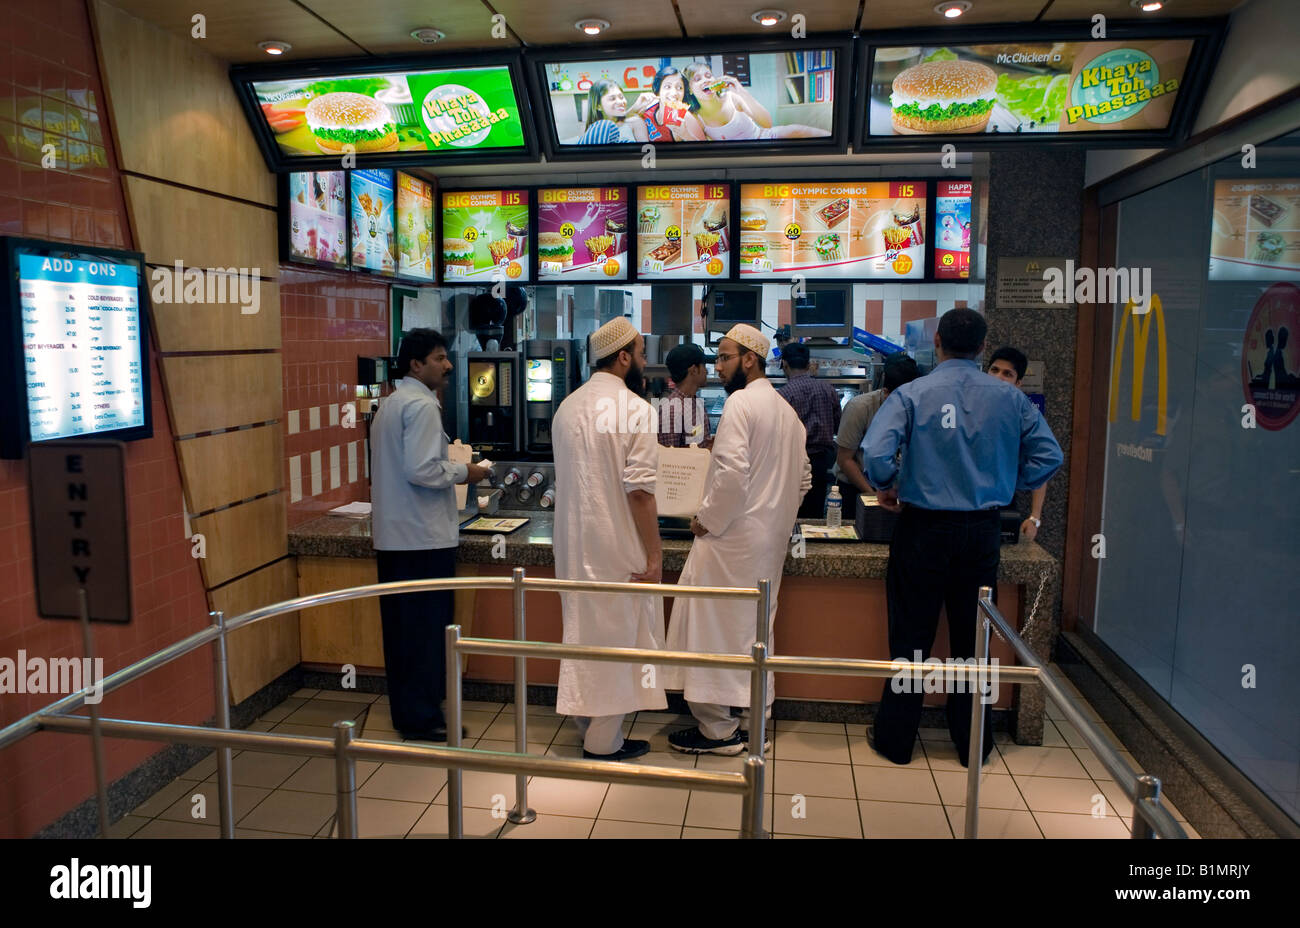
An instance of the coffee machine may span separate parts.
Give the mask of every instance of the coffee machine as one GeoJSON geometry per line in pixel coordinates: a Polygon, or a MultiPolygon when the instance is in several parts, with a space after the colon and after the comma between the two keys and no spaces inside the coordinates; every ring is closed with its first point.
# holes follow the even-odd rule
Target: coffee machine
{"type": "Polygon", "coordinates": [[[551,422],[555,411],[566,396],[579,385],[584,344],[576,340],[554,339],[531,339],[524,342],[525,381],[523,390],[525,411],[524,434],[524,450],[531,454],[546,454],[552,451],[551,422]]]}
{"type": "Polygon", "coordinates": [[[466,371],[468,382],[468,440],[473,449],[489,456],[514,455],[522,449],[523,412],[520,400],[522,393],[521,383],[522,357],[519,352],[467,352],[466,371]]]}

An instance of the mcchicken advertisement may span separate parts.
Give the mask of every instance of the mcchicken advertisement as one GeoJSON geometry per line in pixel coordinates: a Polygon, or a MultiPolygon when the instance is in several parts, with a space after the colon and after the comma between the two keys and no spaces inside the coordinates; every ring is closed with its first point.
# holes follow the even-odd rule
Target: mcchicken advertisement
{"type": "Polygon", "coordinates": [[[730,262],[728,211],[730,188],[724,185],[705,185],[644,186],[637,188],[637,243],[640,279],[703,278],[723,278],[729,276],[730,262]]]}
{"type": "Polygon", "coordinates": [[[304,80],[252,82],[251,87],[281,153],[293,157],[409,151],[455,153],[470,149],[522,148],[524,141],[516,96],[508,66],[334,77],[304,80]]]}
{"type": "Polygon", "coordinates": [[[444,192],[442,198],[442,250],[443,280],[447,282],[492,279],[499,275],[509,282],[519,282],[528,280],[528,261],[529,195],[527,190],[496,190],[492,191],[460,191],[444,192]]]}
{"type": "Polygon", "coordinates": [[[1194,43],[1193,39],[1142,40],[1126,42],[1099,41],[930,47],[913,46],[876,48],[870,89],[869,128],[872,136],[937,134],[1162,131],[1167,129],[1194,43]]]}
{"type": "Polygon", "coordinates": [[[585,187],[561,189],[541,189],[538,194],[538,244],[539,280],[578,279],[623,281],[627,279],[628,205],[624,187],[585,187]]]}
{"type": "Polygon", "coordinates": [[[740,246],[740,273],[742,277],[781,277],[798,273],[808,277],[903,279],[926,277],[924,259],[927,185],[923,182],[867,182],[861,183],[777,184],[745,184],[741,185],[740,246]]]}

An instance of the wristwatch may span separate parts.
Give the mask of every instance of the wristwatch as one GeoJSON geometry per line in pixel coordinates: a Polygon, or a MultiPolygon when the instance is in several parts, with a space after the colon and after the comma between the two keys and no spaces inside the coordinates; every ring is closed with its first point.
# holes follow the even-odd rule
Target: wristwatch
{"type": "Polygon", "coordinates": [[[1041,528],[1041,519],[1031,515],[1028,520],[1034,523],[1036,528],[1041,528]]]}

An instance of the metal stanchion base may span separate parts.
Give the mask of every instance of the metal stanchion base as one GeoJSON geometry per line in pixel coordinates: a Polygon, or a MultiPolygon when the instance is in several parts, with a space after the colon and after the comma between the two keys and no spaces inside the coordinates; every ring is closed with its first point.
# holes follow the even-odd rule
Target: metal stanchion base
{"type": "Polygon", "coordinates": [[[530,808],[521,812],[516,809],[512,809],[507,815],[507,821],[514,824],[530,824],[536,820],[536,812],[530,808]]]}

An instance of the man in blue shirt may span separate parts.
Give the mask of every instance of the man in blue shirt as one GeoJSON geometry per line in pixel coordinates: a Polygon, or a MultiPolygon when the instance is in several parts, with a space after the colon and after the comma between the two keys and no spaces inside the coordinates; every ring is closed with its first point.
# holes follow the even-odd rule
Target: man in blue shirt
{"type": "MultiPolygon", "coordinates": [[[[394,392],[381,403],[370,430],[371,464],[372,532],[380,583],[454,576],[459,526],[454,484],[480,482],[489,470],[478,464],[451,463],[448,459],[448,442],[442,426],[439,394],[451,370],[445,337],[432,329],[420,328],[406,333],[399,348],[396,373],[403,375],[394,392]]],[[[446,725],[441,705],[446,687],[444,631],[455,613],[452,591],[429,591],[380,597],[385,665],[393,726],[408,740],[446,741],[446,725]]]]}
{"type": "MultiPolygon", "coordinates": [[[[1010,503],[1016,490],[1035,490],[1060,468],[1064,455],[1043,417],[1024,394],[1006,382],[982,373],[977,362],[983,351],[987,326],[981,314],[963,307],[943,314],[934,342],[939,363],[931,373],[895,390],[877,412],[862,443],[864,470],[882,505],[901,513],[893,533],[887,575],[890,654],[901,660],[927,659],[936,634],[940,608],[946,605],[951,657],[970,658],[974,653],[978,587],[996,587],[1000,553],[999,509],[1010,503]],[[901,466],[894,456],[902,449],[901,466]]],[[[914,680],[893,679],[886,684],[874,724],[874,749],[896,764],[909,764],[920,718],[923,694],[914,680]]],[[[948,729],[962,764],[967,765],[970,731],[971,692],[967,684],[947,698],[948,729]]],[[[992,749],[992,703],[985,706],[984,760],[992,749]]]]}

